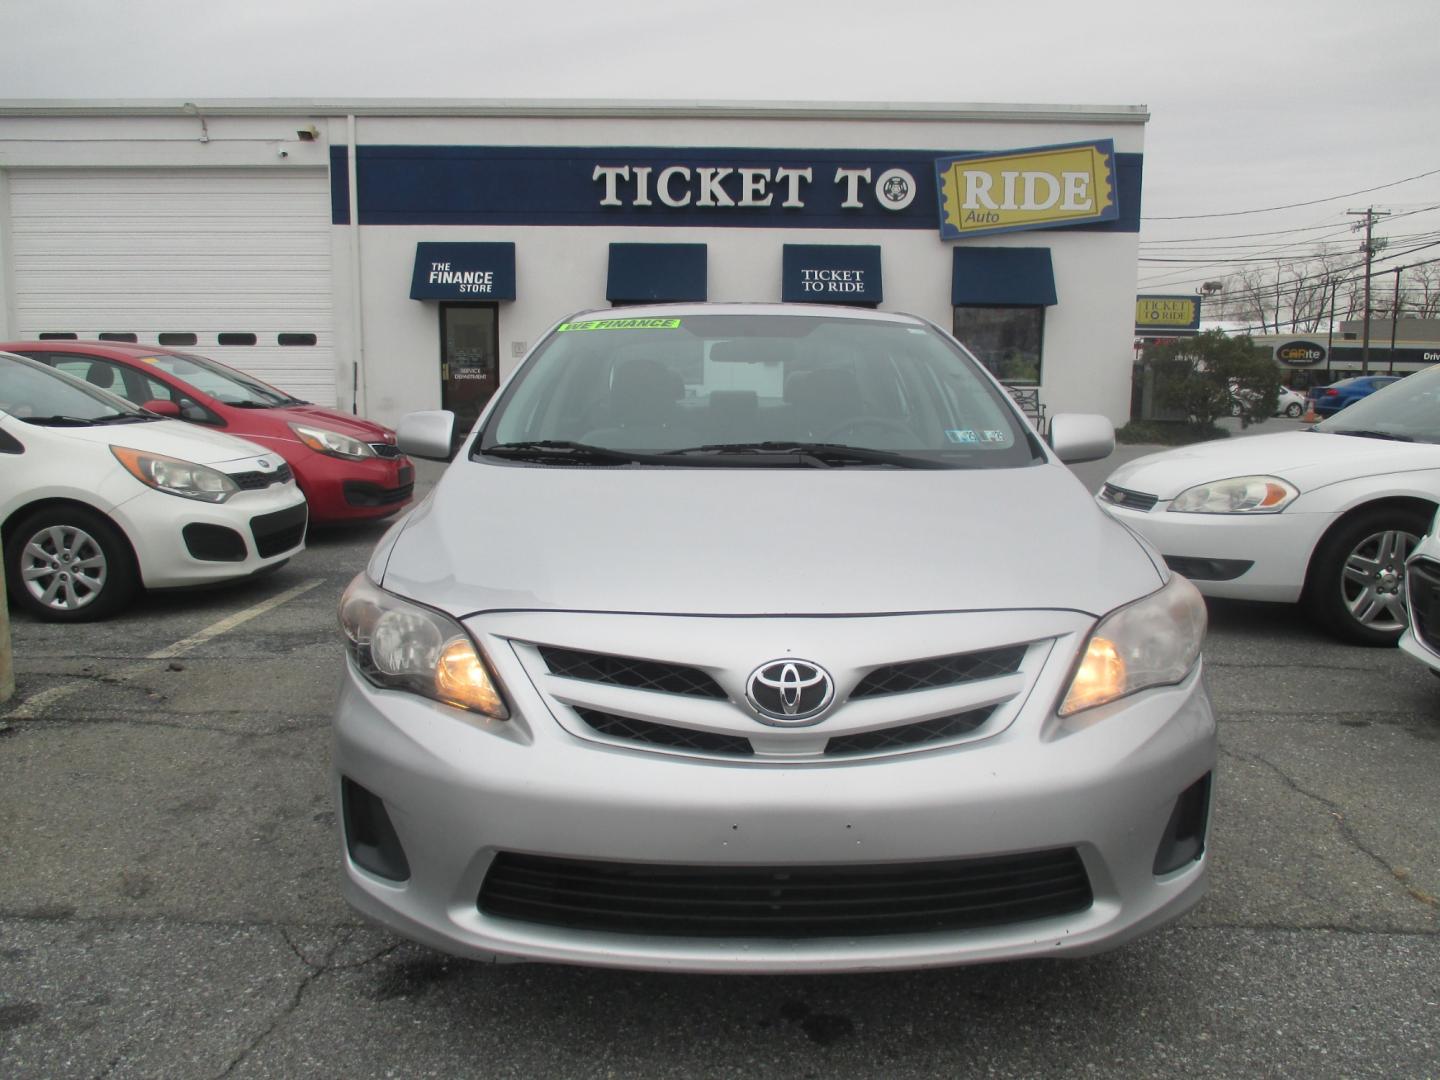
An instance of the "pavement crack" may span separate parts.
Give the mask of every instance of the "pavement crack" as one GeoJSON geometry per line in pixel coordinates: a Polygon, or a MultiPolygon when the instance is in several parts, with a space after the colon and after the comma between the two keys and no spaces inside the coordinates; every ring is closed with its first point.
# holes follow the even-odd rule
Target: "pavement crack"
{"type": "Polygon", "coordinates": [[[217,1080],[230,1076],[257,1050],[263,1045],[285,1021],[299,1010],[308,991],[315,982],[337,968],[332,964],[335,954],[351,940],[355,930],[347,930],[340,934],[327,950],[319,962],[311,961],[291,938],[285,927],[278,927],[280,936],[287,946],[306,969],[289,1000],[263,1031],[259,1033],[245,1046],[217,1076],[217,1080]]]}
{"type": "Polygon", "coordinates": [[[1410,883],[1410,871],[1392,864],[1378,852],[1369,847],[1351,825],[1341,805],[1304,787],[1277,764],[1258,754],[1244,754],[1228,748],[1222,748],[1221,752],[1230,758],[1268,768],[1292,791],[1321,805],[1327,810],[1339,833],[1354,849],[1370,859],[1402,887],[1408,896],[1434,911],[1440,911],[1440,899],[1410,883]]]}

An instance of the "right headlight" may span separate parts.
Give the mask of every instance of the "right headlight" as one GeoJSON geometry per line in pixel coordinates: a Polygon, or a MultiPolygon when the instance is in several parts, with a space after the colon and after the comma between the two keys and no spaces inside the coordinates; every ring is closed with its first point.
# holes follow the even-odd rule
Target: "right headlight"
{"type": "Polygon", "coordinates": [[[1063,717],[1109,702],[1150,687],[1178,684],[1186,677],[1199,657],[1207,623],[1204,599],[1186,578],[1173,574],[1167,584],[1158,591],[1108,614],[1091,634],[1058,714],[1063,717]]]}
{"type": "Polygon", "coordinates": [[[1261,514],[1278,512],[1300,495],[1298,490],[1286,481],[1274,476],[1256,475],[1230,478],[1194,486],[1175,497],[1168,508],[1170,512],[1224,514],[1248,513],[1261,514]]]}
{"type": "Polygon", "coordinates": [[[402,599],[377,587],[362,573],[353,579],[341,599],[339,615],[349,654],[367,680],[378,687],[407,691],[497,719],[508,719],[508,712],[492,674],[474,642],[460,624],[441,612],[402,599]]]}

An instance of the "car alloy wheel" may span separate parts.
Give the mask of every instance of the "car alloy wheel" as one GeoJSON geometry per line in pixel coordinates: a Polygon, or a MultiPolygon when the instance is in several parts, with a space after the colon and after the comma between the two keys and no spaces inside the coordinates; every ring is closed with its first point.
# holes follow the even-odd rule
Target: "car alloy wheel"
{"type": "Polygon", "coordinates": [[[1430,515],[1404,507],[1371,511],[1349,521],[1325,538],[1312,561],[1306,596],[1312,613],[1340,638],[1360,644],[1393,645],[1408,625],[1405,603],[1405,561],[1426,530],[1430,515]]]}
{"type": "Polygon", "coordinates": [[[1302,407],[1298,402],[1293,402],[1286,406],[1285,415],[1290,418],[1297,418],[1301,416],[1303,411],[1302,407]]]}
{"type": "Polygon", "coordinates": [[[6,567],[11,595],[33,614],[52,621],[85,621],[102,618],[119,609],[135,591],[136,579],[128,547],[116,529],[102,517],[87,509],[58,507],[34,513],[16,526],[6,547],[6,567]]]}

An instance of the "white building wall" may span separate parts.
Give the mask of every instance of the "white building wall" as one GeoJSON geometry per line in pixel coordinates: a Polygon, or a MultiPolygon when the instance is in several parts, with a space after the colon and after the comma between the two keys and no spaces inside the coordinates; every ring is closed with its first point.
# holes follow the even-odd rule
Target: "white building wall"
{"type": "MultiPolygon", "coordinates": [[[[609,243],[705,243],[708,249],[710,300],[779,300],[784,244],[876,244],[882,248],[885,300],[880,309],[912,311],[949,328],[952,249],[936,229],[699,228],[580,226],[362,226],[359,235],[359,293],[354,290],[351,228],[340,224],[331,228],[336,400],[392,425],[403,413],[440,404],[438,305],[408,299],[416,243],[426,241],[510,241],[516,245],[517,300],[499,306],[499,342],[502,376],[514,369],[515,350],[532,345],[552,322],[585,306],[604,306],[609,243]]],[[[604,116],[605,106],[361,102],[354,105],[359,145],[635,147],[991,151],[1109,138],[1121,154],[1142,152],[1144,110],[1077,107],[991,106],[939,108],[892,106],[619,106],[604,116]]],[[[12,253],[6,242],[7,176],[29,167],[329,168],[331,146],[347,145],[346,103],[229,102],[182,111],[176,103],[65,105],[48,111],[31,103],[0,103],[0,332],[15,332],[12,253]],[[313,125],[319,137],[304,141],[296,133],[313,125]]],[[[962,241],[987,246],[1049,247],[1059,302],[1046,310],[1042,399],[1051,411],[1101,411],[1119,425],[1128,419],[1138,233],[1048,229],[962,241]]]]}

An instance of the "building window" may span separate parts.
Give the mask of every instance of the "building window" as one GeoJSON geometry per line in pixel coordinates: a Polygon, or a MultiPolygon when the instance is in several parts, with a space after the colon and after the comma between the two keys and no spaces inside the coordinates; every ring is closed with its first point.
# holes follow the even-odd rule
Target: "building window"
{"type": "Polygon", "coordinates": [[[277,338],[278,344],[282,346],[316,346],[319,338],[313,333],[280,333],[277,338]]]}
{"type": "Polygon", "coordinates": [[[954,335],[1002,382],[1037,385],[1041,382],[1044,306],[1007,307],[957,306],[954,310],[954,335]]]}
{"type": "Polygon", "coordinates": [[[198,342],[198,337],[195,333],[185,332],[163,332],[158,335],[158,343],[162,346],[195,346],[198,342]]]}
{"type": "Polygon", "coordinates": [[[99,340],[103,341],[127,343],[138,343],[138,334],[131,332],[101,332],[98,336],[99,340]]]}
{"type": "Polygon", "coordinates": [[[219,346],[253,346],[257,344],[257,335],[253,333],[232,332],[218,334],[217,339],[219,346]]]}

